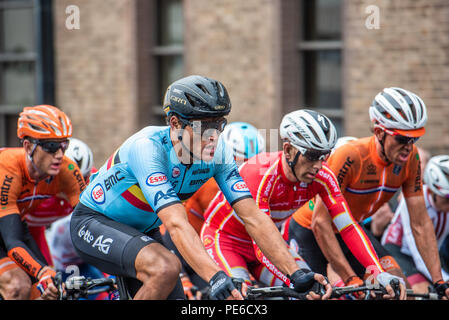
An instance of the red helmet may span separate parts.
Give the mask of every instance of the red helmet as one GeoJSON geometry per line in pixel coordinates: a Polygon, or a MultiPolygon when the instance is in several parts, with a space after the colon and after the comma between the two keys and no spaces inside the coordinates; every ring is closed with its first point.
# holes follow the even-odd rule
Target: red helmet
{"type": "Polygon", "coordinates": [[[58,139],[71,137],[72,133],[72,127],[71,122],[67,115],[59,109],[53,106],[47,105],[38,105],[33,107],[25,107],[20,114],[18,121],[17,135],[19,139],[23,139],[24,137],[28,137],[36,139],[58,139]]]}

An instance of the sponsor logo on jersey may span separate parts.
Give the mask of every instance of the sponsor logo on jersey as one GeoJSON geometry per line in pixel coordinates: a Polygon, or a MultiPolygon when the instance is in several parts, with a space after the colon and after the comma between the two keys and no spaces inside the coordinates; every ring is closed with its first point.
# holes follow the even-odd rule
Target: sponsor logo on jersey
{"type": "Polygon", "coordinates": [[[80,188],[80,192],[81,192],[85,189],[86,185],[85,186],[84,180],[81,173],[78,169],[75,169],[73,173],[73,175],[76,179],[80,188]]]}
{"type": "Polygon", "coordinates": [[[235,182],[231,187],[232,190],[236,192],[248,192],[249,190],[245,182],[243,181],[237,181],[239,182],[235,182]]]}
{"type": "Polygon", "coordinates": [[[103,204],[105,201],[105,193],[103,188],[101,184],[99,183],[92,189],[91,196],[92,198],[95,203],[99,204],[103,204]]]}
{"type": "Polygon", "coordinates": [[[5,178],[1,187],[1,198],[0,196],[2,206],[6,206],[8,204],[9,196],[9,192],[13,178],[12,176],[5,175],[5,178]]]}
{"type": "Polygon", "coordinates": [[[340,185],[341,185],[342,181],[343,183],[344,178],[348,172],[351,166],[354,162],[355,161],[350,159],[352,158],[348,157],[347,158],[341,169],[340,169],[338,174],[337,179],[340,185]]]}
{"type": "Polygon", "coordinates": [[[181,171],[179,167],[175,166],[174,168],[173,166],[172,173],[172,177],[175,178],[179,177],[181,173],[181,171]]]}
{"type": "Polygon", "coordinates": [[[113,240],[114,239],[109,238],[103,239],[104,235],[100,235],[95,241],[92,246],[93,248],[97,247],[99,251],[105,254],[108,254],[110,249],[110,245],[112,244],[113,240]]]}
{"type": "Polygon", "coordinates": [[[204,247],[207,248],[212,247],[214,243],[214,241],[213,237],[209,235],[205,235],[203,241],[204,247]]]}
{"type": "Polygon", "coordinates": [[[367,174],[370,175],[376,175],[377,173],[376,166],[374,164],[370,163],[367,167],[367,174]]]}
{"type": "Polygon", "coordinates": [[[148,176],[146,180],[147,185],[152,186],[156,186],[161,185],[167,182],[168,181],[167,177],[164,173],[160,172],[156,172],[148,176]]]}
{"type": "Polygon", "coordinates": [[[171,188],[167,190],[167,194],[162,191],[158,191],[155,196],[154,199],[154,206],[157,206],[158,202],[163,199],[164,200],[168,200],[171,198],[176,198],[177,196],[177,194],[173,188],[171,188]]]}

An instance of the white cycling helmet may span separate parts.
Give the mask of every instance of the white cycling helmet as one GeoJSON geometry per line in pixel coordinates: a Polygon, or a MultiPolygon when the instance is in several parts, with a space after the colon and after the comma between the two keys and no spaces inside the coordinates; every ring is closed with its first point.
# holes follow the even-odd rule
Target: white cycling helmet
{"type": "Polygon", "coordinates": [[[369,109],[369,113],[371,121],[374,122],[375,126],[379,126],[385,129],[393,131],[398,134],[410,137],[419,137],[424,135],[425,131],[424,127],[427,121],[427,116],[426,107],[422,99],[415,94],[407,90],[396,87],[392,87],[390,88],[386,88],[381,92],[376,95],[369,109]]]}
{"type": "Polygon", "coordinates": [[[86,143],[78,139],[74,138],[70,138],[69,146],[65,153],[65,155],[77,163],[77,164],[80,169],[83,176],[86,177],[90,175],[93,164],[93,155],[91,150],[86,143]]]}
{"type": "Polygon", "coordinates": [[[232,147],[234,153],[234,157],[248,159],[261,152],[265,152],[265,140],[264,138],[253,125],[245,122],[234,122],[226,125],[223,132],[220,137],[223,137],[225,143],[232,147]]]}
{"type": "Polygon", "coordinates": [[[346,136],[338,138],[336,143],[333,149],[333,151],[351,141],[357,140],[357,138],[352,136],[346,136]]]}
{"type": "Polygon", "coordinates": [[[280,127],[280,134],[281,138],[287,140],[295,147],[303,153],[307,150],[331,151],[337,140],[337,133],[335,128],[331,121],[324,115],[311,110],[303,109],[286,114],[283,118],[280,127]]]}
{"type": "Polygon", "coordinates": [[[427,164],[424,173],[424,181],[433,192],[438,195],[444,197],[449,197],[449,155],[439,155],[431,158],[427,164]]]}

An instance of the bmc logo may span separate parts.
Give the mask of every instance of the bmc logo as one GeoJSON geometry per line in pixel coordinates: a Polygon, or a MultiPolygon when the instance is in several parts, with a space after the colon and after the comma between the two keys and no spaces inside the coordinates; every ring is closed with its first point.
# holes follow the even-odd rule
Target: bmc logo
{"type": "Polygon", "coordinates": [[[103,188],[101,184],[97,184],[92,190],[91,195],[92,198],[95,203],[99,204],[103,204],[105,201],[105,193],[103,188]]]}
{"type": "Polygon", "coordinates": [[[167,182],[168,179],[167,179],[166,175],[160,172],[156,172],[158,173],[154,173],[149,176],[148,177],[146,181],[147,185],[152,186],[156,186],[161,185],[167,182]]]}
{"type": "Polygon", "coordinates": [[[234,183],[231,187],[232,190],[238,192],[245,192],[249,191],[249,190],[245,182],[244,181],[241,181],[234,183]]]}

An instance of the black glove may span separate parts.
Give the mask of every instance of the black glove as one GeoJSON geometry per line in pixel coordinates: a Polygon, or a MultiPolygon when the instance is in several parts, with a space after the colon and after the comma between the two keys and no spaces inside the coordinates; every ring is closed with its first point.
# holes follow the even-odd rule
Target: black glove
{"type": "Polygon", "coordinates": [[[223,271],[219,271],[210,279],[209,284],[211,288],[210,291],[210,298],[213,300],[223,300],[230,296],[232,290],[236,289],[233,282],[231,277],[230,277],[223,271]]]}
{"type": "Polygon", "coordinates": [[[289,276],[288,277],[293,285],[295,291],[302,293],[303,293],[307,292],[311,290],[316,281],[314,278],[315,273],[308,269],[299,269],[289,276]]]}
{"type": "Polygon", "coordinates": [[[449,288],[449,284],[448,282],[444,282],[444,280],[440,280],[436,282],[433,285],[436,291],[436,293],[440,296],[446,296],[446,292],[445,291],[449,288]]]}

